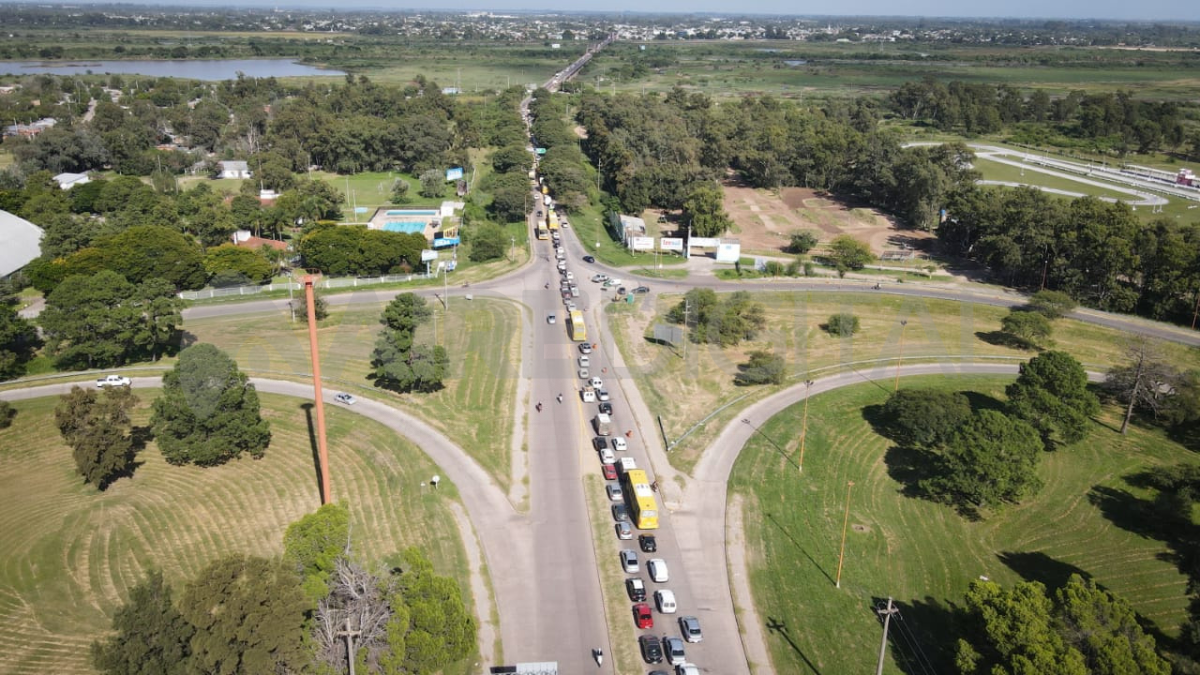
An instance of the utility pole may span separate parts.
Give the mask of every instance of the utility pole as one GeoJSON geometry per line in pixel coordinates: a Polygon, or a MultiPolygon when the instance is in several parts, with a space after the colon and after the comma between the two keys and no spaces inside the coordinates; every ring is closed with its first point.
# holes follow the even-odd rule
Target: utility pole
{"type": "Polygon", "coordinates": [[[850,501],[851,489],[854,485],[854,481],[848,481],[847,486],[847,490],[842,540],[840,548],[839,559],[835,582],[835,587],[840,589],[840,579],[843,567],[844,559],[844,554],[846,539],[848,528],[848,520],[850,501]]]}
{"type": "Polygon", "coordinates": [[[802,473],[806,442],[808,408],[811,386],[815,383],[811,380],[805,381],[806,389],[806,397],[805,395],[802,423],[802,430],[799,459],[799,472],[802,473]]]}
{"type": "Polygon", "coordinates": [[[894,394],[898,389],[898,385],[903,355],[904,337],[904,330],[907,324],[907,320],[901,320],[901,334],[899,344],[899,352],[894,384],[894,394]]]}
{"type": "Polygon", "coordinates": [[[889,596],[886,609],[884,610],[875,610],[879,613],[884,615],[884,626],[877,667],[876,675],[882,675],[883,671],[890,621],[893,614],[898,614],[898,609],[893,608],[893,598],[889,596]]]}
{"type": "Polygon", "coordinates": [[[355,675],[355,660],[354,637],[360,635],[361,631],[355,630],[351,630],[350,625],[350,619],[348,615],[346,618],[346,626],[345,630],[336,632],[338,636],[344,636],[347,641],[347,647],[349,667],[349,675],[355,675]]]}

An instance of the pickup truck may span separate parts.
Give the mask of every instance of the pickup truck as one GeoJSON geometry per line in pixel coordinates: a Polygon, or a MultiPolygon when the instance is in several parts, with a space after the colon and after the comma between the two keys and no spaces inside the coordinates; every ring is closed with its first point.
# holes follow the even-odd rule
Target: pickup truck
{"type": "Polygon", "coordinates": [[[112,386],[130,386],[131,382],[130,378],[118,375],[109,375],[96,381],[96,386],[102,388],[112,386]]]}

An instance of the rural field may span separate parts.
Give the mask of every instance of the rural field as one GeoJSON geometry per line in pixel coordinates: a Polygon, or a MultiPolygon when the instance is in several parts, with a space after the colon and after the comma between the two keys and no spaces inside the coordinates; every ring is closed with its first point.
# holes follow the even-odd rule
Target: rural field
{"type": "MultiPolygon", "coordinates": [[[[1085,441],[1042,456],[1040,473],[1046,487],[1035,497],[972,522],[956,514],[952,507],[903,496],[889,441],[875,433],[864,417],[864,408],[885,402],[891,388],[868,383],[816,396],[810,401],[804,473],[797,473],[794,456],[802,406],[798,403],[766,423],[741,453],[730,480],[731,500],[742,507],[753,598],[766,632],[775,673],[868,673],[876,661],[881,626],[873,607],[890,596],[897,601],[902,621],[893,620],[888,673],[950,673],[957,629],[955,612],[970,581],[985,576],[1004,585],[1027,579],[1060,586],[1072,572],[1085,574],[1128,601],[1157,638],[1176,635],[1185,615],[1187,578],[1177,569],[1173,551],[1132,519],[1111,514],[1146,505],[1154,496],[1129,484],[1124,478],[1147,468],[1191,460],[1192,454],[1155,431],[1134,426],[1126,438],[1115,432],[1121,412],[1108,407],[1085,441]],[[840,590],[834,586],[849,481],[849,525],[840,590]]],[[[901,386],[967,391],[983,405],[996,405],[1011,378],[938,376],[905,378],[901,386]]]]}
{"type": "MultiPolygon", "coordinates": [[[[666,434],[673,442],[709,414],[740,397],[747,397],[746,403],[778,390],[774,387],[736,387],[733,378],[752,350],[765,349],[785,356],[790,384],[801,381],[803,376],[883,362],[933,360],[1008,359],[1014,362],[1028,359],[1036,353],[1007,347],[993,336],[1008,309],[959,302],[869,293],[820,293],[755,291],[755,299],[765,304],[766,328],[756,340],[728,349],[689,343],[685,349],[657,344],[646,338],[682,296],[664,295],[638,305],[636,311],[609,314],[613,332],[632,376],[651,410],[661,416],[666,434]],[[862,330],[851,339],[834,338],[819,327],[832,315],[843,312],[853,313],[861,319],[862,330]]],[[[1104,369],[1122,360],[1122,334],[1116,331],[1064,318],[1054,325],[1056,348],[1070,352],[1090,369],[1104,369]]],[[[672,464],[678,469],[690,472],[711,433],[737,414],[733,405],[711,419],[672,449],[672,464]]],[[[1172,363],[1194,366],[1197,351],[1172,343],[1163,346],[1172,363]]],[[[751,283],[746,290],[758,291],[751,283]]]]}
{"type": "MultiPolygon", "coordinates": [[[[0,555],[0,672],[16,675],[91,673],[87,646],[110,629],[112,615],[149,568],[162,569],[167,580],[178,587],[213,559],[234,552],[266,556],[280,555],[286,526],[321,505],[303,400],[262,394],[264,417],[272,423],[272,442],[263,460],[240,460],[217,468],[175,467],[166,464],[152,441],[139,454],[139,464],[133,477],[118,480],[103,493],[83,484],[54,424],[55,397],[13,403],[19,412],[12,427],[0,431],[0,521],[6,544],[0,555]]],[[[330,454],[335,464],[333,495],[347,497],[356,554],[375,564],[410,545],[421,546],[438,570],[458,580],[467,602],[471,603],[464,552],[450,507],[461,487],[443,482],[437,492],[421,489],[421,482],[437,471],[433,462],[417,448],[384,427],[335,407],[327,408],[330,454]]],[[[135,412],[135,425],[146,425],[153,391],[138,391],[142,403],[135,412]]]]}
{"type": "MultiPolygon", "coordinates": [[[[444,344],[451,358],[451,373],[443,389],[435,393],[398,395],[375,389],[368,378],[372,350],[381,327],[379,319],[385,304],[334,306],[319,328],[322,374],[326,387],[379,398],[421,417],[470,454],[506,490],[511,480],[510,461],[521,331],[520,309],[508,302],[482,299],[469,300],[454,298],[447,314],[436,300],[431,300],[436,320],[417,329],[417,342],[444,344]]],[[[286,311],[249,320],[244,315],[190,320],[185,329],[196,341],[212,343],[234,357],[245,372],[266,377],[302,378],[311,373],[307,329],[302,318],[293,324],[286,311]]]]}

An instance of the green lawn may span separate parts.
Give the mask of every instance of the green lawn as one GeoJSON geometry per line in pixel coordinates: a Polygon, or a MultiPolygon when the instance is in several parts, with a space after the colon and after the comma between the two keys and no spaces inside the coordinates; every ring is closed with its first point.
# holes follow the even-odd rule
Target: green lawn
{"type": "MultiPolygon", "coordinates": [[[[904,621],[893,636],[886,672],[900,673],[894,659],[914,657],[901,635],[913,635],[936,672],[953,672],[952,653],[956,627],[952,614],[970,581],[984,575],[1005,585],[1027,578],[1059,586],[1072,571],[1081,571],[1126,600],[1152,628],[1174,636],[1185,615],[1187,578],[1178,571],[1167,545],[1136,530],[1138,525],[1118,525],[1108,515],[1150,496],[1126,483],[1124,477],[1153,466],[1191,460],[1193,455],[1156,432],[1134,427],[1127,438],[1112,431],[1121,411],[1107,410],[1086,441],[1042,456],[1040,472],[1046,486],[1036,497],[972,523],[945,506],[901,495],[902,485],[890,475],[889,443],[864,420],[864,407],[885,402],[891,388],[866,383],[812,398],[803,475],[794,466],[802,404],[796,404],[765,424],[740,455],[730,481],[730,492],[743,498],[751,585],[759,618],[764,624],[775,673],[868,673],[876,661],[881,626],[872,609],[876,600],[895,597],[904,621]],[[834,588],[848,483],[853,480],[841,590],[834,588]]],[[[1008,378],[930,377],[905,379],[904,385],[977,392],[981,401],[1001,395],[1008,378]]]]}
{"type": "Polygon", "coordinates": [[[1028,168],[1023,171],[1017,167],[983,158],[976,158],[974,162],[975,168],[979,170],[985,180],[1012,182],[1044,187],[1078,193],[1130,201],[1138,199],[1132,195],[1114,190],[1110,190],[1072,180],[1051,175],[1028,168]]]}
{"type": "MultiPolygon", "coordinates": [[[[273,441],[264,459],[239,461],[212,469],[167,466],[152,441],[139,455],[140,464],[133,477],[119,480],[103,493],[80,483],[69,450],[62,442],[52,420],[56,397],[17,402],[14,426],[0,432],[0,531],[5,544],[0,559],[0,670],[12,674],[89,673],[88,644],[110,629],[112,613],[151,567],[163,570],[168,580],[178,586],[219,555],[236,552],[268,556],[281,554],[283,533],[287,525],[320,505],[306,415],[299,399],[263,394],[264,416],[272,422],[273,441]]],[[[350,508],[355,551],[371,562],[411,545],[423,547],[439,572],[455,577],[470,603],[465,556],[449,505],[462,487],[443,482],[437,492],[419,487],[437,468],[424,453],[382,426],[332,406],[327,409],[333,496],[350,508]]],[[[146,424],[153,392],[143,392],[134,423],[146,424]]]]}
{"type": "MultiPolygon", "coordinates": [[[[998,330],[1007,309],[959,302],[870,293],[786,293],[755,290],[755,298],[766,307],[767,326],[757,339],[733,348],[688,344],[686,349],[656,344],[644,338],[682,296],[666,295],[636,303],[636,311],[611,314],[616,340],[650,410],[661,417],[667,435],[673,442],[709,414],[740,397],[748,399],[725,409],[672,448],[672,462],[679,470],[690,471],[713,431],[735,416],[740,407],[776,390],[772,387],[735,387],[733,378],[751,350],[766,349],[784,355],[791,384],[807,373],[817,374],[839,368],[869,368],[881,363],[893,363],[901,354],[901,319],[908,322],[903,331],[903,360],[907,362],[920,359],[998,357],[1026,360],[1034,354],[996,343],[990,334],[998,330]],[[861,319],[862,330],[850,340],[835,339],[820,328],[830,315],[850,311],[861,319]]],[[[1060,320],[1053,326],[1057,348],[1067,350],[1091,368],[1105,368],[1122,360],[1121,332],[1071,320],[1060,320]]],[[[1190,366],[1198,362],[1198,351],[1172,343],[1163,346],[1173,363],[1190,366]]]]}
{"type": "MultiPolygon", "coordinates": [[[[509,485],[511,445],[521,329],[518,309],[510,303],[490,300],[453,298],[448,314],[436,300],[431,300],[437,327],[432,322],[418,329],[417,341],[442,343],[449,352],[453,371],[443,390],[428,394],[395,395],[374,388],[368,378],[371,353],[380,328],[379,320],[384,304],[333,307],[319,330],[322,373],[327,387],[378,397],[417,414],[467,451],[503,486],[509,485]]],[[[253,374],[299,378],[311,372],[307,331],[303,322],[291,323],[287,313],[260,316],[249,322],[244,315],[188,321],[187,331],[199,341],[213,343],[233,356],[241,368],[253,374]]]]}

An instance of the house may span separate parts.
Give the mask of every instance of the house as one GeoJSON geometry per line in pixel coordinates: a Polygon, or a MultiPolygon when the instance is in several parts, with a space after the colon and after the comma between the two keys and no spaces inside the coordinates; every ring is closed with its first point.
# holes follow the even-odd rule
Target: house
{"type": "Polygon", "coordinates": [[[86,173],[60,173],[53,178],[59,184],[61,189],[68,190],[77,185],[82,185],[91,182],[90,176],[86,173]]]}
{"type": "Polygon", "coordinates": [[[273,249],[281,251],[286,251],[289,246],[287,242],[263,238],[253,235],[249,230],[237,230],[231,235],[232,241],[236,246],[255,250],[259,250],[262,246],[267,246],[273,249]]]}
{"type": "Polygon", "coordinates": [[[12,136],[20,136],[28,138],[35,136],[57,124],[57,120],[53,118],[44,118],[29,124],[15,124],[4,127],[3,136],[7,137],[12,136]]]}
{"type": "Polygon", "coordinates": [[[40,242],[44,231],[34,224],[8,212],[0,210],[0,278],[6,278],[21,269],[41,255],[40,242]]]}
{"type": "Polygon", "coordinates": [[[627,247],[631,247],[633,237],[644,237],[646,234],[646,226],[645,221],[641,218],[620,214],[613,212],[610,216],[610,225],[620,239],[623,245],[627,247]]]}
{"type": "Polygon", "coordinates": [[[246,161],[220,161],[218,163],[220,170],[220,178],[227,179],[247,179],[253,176],[246,161]]]}

